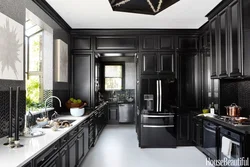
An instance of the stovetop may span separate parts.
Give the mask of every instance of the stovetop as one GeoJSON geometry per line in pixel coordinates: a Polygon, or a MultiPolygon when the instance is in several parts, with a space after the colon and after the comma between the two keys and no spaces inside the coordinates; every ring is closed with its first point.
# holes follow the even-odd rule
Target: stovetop
{"type": "Polygon", "coordinates": [[[219,116],[217,115],[213,117],[215,119],[223,122],[226,123],[230,124],[234,126],[249,126],[250,128],[250,122],[249,118],[247,121],[241,123],[235,120],[235,117],[225,116],[219,116]]]}

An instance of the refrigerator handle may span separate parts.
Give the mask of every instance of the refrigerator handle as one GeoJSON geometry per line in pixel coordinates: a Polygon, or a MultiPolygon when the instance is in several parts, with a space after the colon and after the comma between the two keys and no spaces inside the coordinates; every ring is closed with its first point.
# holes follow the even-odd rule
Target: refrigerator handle
{"type": "Polygon", "coordinates": [[[159,82],[160,81],[156,80],[156,90],[157,88],[156,93],[157,93],[156,98],[156,112],[159,112],[159,82]]]}
{"type": "Polygon", "coordinates": [[[160,79],[159,81],[159,112],[161,112],[162,108],[162,84],[160,79]]]}

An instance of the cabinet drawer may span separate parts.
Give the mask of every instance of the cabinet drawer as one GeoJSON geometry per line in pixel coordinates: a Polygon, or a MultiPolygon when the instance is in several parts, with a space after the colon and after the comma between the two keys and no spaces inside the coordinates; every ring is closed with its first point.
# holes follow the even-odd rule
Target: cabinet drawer
{"type": "Polygon", "coordinates": [[[62,147],[63,146],[68,142],[69,138],[68,134],[64,136],[60,139],[60,146],[62,147]]]}
{"type": "Polygon", "coordinates": [[[78,132],[78,127],[75,128],[71,131],[69,133],[69,140],[73,138],[78,132]]]}
{"type": "Polygon", "coordinates": [[[57,153],[59,146],[59,142],[57,142],[51,146],[46,150],[40,154],[37,158],[35,158],[34,162],[36,167],[41,167],[45,165],[45,163],[46,163],[57,153]]]}

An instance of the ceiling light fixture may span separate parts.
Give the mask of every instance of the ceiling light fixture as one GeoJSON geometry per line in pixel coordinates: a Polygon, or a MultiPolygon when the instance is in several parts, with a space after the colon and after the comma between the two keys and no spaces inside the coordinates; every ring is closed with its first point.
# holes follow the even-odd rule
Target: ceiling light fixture
{"type": "Polygon", "coordinates": [[[154,15],[169,7],[179,1],[180,0],[109,0],[111,6],[114,11],[129,12],[133,13],[146,14],[154,15]]]}

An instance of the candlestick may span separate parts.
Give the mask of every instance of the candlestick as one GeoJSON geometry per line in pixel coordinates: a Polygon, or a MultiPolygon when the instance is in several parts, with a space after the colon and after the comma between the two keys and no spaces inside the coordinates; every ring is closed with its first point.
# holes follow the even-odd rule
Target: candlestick
{"type": "Polygon", "coordinates": [[[15,134],[15,141],[18,141],[19,139],[19,94],[20,88],[18,85],[16,92],[16,117],[15,121],[16,119],[15,134]]]}
{"type": "Polygon", "coordinates": [[[11,86],[9,89],[9,97],[10,95],[9,100],[9,138],[12,138],[12,90],[13,90],[11,86]]]}

